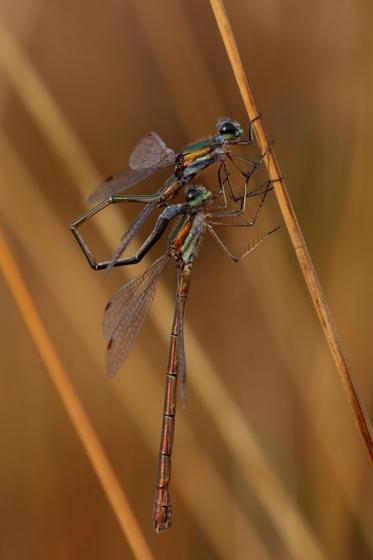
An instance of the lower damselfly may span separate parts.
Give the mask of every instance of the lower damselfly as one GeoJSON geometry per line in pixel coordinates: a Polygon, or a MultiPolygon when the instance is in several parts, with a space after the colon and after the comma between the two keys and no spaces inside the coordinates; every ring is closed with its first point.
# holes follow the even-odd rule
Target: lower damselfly
{"type": "MultiPolygon", "coordinates": [[[[172,263],[176,271],[176,301],[170,339],[164,405],[153,511],[153,527],[158,533],[170,528],[172,520],[171,498],[169,489],[171,474],[171,459],[174,437],[178,379],[180,383],[182,401],[185,402],[186,363],[185,358],[183,328],[185,308],[188,297],[192,267],[204,234],[208,231],[230,259],[237,262],[249,254],[261,243],[278,228],[265,232],[252,242],[239,254],[234,254],[226,245],[216,230],[219,226],[236,227],[254,227],[272,183],[268,181],[255,191],[259,198],[250,220],[245,220],[244,214],[249,193],[246,180],[243,195],[237,208],[231,209],[228,204],[224,187],[214,195],[203,186],[191,186],[186,189],[185,202],[166,206],[160,214],[153,230],[134,256],[118,259],[117,266],[137,264],[160,238],[171,221],[177,221],[168,239],[166,252],[142,273],[122,286],[111,298],[105,308],[103,320],[103,332],[108,341],[106,357],[106,371],[109,376],[113,376],[125,361],[139,333],[154,297],[159,276],[168,263],[172,263]]],[[[94,269],[105,268],[110,260],[99,264],[77,229],[85,220],[79,219],[70,226],[89,263],[94,269]]]]}

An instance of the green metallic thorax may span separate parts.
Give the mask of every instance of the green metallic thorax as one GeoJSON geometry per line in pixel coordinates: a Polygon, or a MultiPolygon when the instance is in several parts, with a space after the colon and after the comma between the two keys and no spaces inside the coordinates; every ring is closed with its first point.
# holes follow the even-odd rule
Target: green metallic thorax
{"type": "Polygon", "coordinates": [[[193,222],[190,230],[183,244],[181,251],[181,255],[182,259],[186,265],[191,264],[193,260],[197,253],[197,247],[199,243],[201,236],[201,223],[198,216],[196,216],[193,222]]]}
{"type": "Polygon", "coordinates": [[[194,153],[198,152],[202,150],[208,149],[208,151],[212,151],[214,150],[216,146],[214,141],[214,137],[209,137],[204,139],[186,146],[181,152],[181,154],[185,155],[194,153]]]}
{"type": "Polygon", "coordinates": [[[182,184],[186,184],[195,176],[200,172],[215,162],[219,158],[219,153],[217,149],[218,145],[215,140],[215,137],[210,137],[186,146],[177,156],[175,162],[175,175],[182,184]]]}

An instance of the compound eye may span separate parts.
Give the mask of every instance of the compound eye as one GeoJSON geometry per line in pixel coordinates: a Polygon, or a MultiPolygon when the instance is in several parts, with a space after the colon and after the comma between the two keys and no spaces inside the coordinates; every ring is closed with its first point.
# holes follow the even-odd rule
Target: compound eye
{"type": "Polygon", "coordinates": [[[188,202],[196,198],[200,193],[199,189],[195,187],[190,187],[186,192],[185,197],[187,202],[188,202]]]}
{"type": "Polygon", "coordinates": [[[220,128],[220,134],[230,134],[234,135],[236,132],[236,126],[231,122],[228,121],[223,123],[222,124],[220,128]]]}

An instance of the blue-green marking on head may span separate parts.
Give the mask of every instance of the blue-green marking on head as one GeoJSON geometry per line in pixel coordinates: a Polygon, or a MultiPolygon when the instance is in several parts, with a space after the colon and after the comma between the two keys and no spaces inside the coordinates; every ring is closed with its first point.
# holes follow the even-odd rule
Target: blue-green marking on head
{"type": "Polygon", "coordinates": [[[194,185],[187,188],[185,192],[185,199],[187,204],[192,207],[197,207],[201,205],[212,196],[212,193],[202,186],[196,186],[194,185]]]}

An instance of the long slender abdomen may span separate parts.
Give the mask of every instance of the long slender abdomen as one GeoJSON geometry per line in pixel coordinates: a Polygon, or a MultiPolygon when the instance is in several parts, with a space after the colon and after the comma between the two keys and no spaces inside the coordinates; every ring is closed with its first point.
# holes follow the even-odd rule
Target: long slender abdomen
{"type": "Polygon", "coordinates": [[[169,486],[171,474],[171,457],[173,444],[175,421],[177,394],[177,381],[178,365],[177,352],[178,323],[179,323],[177,310],[176,309],[174,318],[170,344],[168,371],[166,375],[166,384],[159,455],[155,495],[153,513],[153,527],[158,533],[170,528],[172,515],[171,508],[171,500],[169,490],[169,486]]]}
{"type": "Polygon", "coordinates": [[[171,499],[169,491],[169,487],[171,475],[171,459],[174,436],[177,395],[177,379],[179,371],[179,340],[183,327],[183,320],[185,307],[188,295],[190,275],[190,271],[177,271],[177,289],[176,302],[170,342],[168,368],[166,376],[166,384],[162,423],[161,439],[160,444],[158,465],[155,496],[153,510],[153,527],[158,533],[171,528],[172,516],[171,499]]]}

